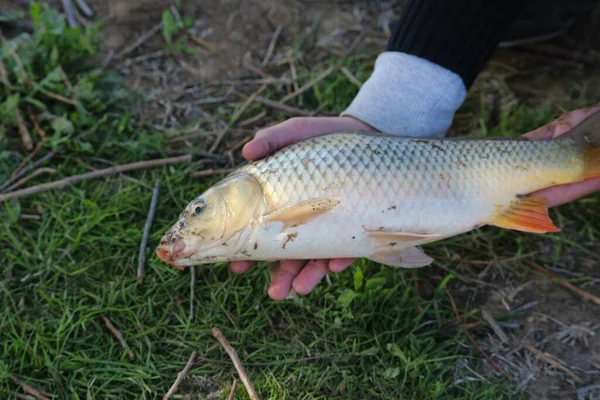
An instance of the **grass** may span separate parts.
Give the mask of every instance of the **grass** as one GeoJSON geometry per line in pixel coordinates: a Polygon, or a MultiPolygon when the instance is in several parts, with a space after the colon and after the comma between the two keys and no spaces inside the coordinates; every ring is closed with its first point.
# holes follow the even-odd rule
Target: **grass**
{"type": "MultiPolygon", "coordinates": [[[[267,297],[268,273],[262,265],[241,276],[233,275],[225,264],[198,268],[193,321],[190,315],[190,272],[172,269],[154,257],[153,248],[187,202],[216,180],[193,181],[183,172],[186,164],[145,171],[98,180],[5,203],[0,228],[0,390],[3,398],[13,398],[22,391],[9,377],[14,374],[32,386],[61,398],[162,398],[194,350],[202,357],[179,390],[193,398],[204,398],[220,390],[219,399],[227,398],[236,371],[209,331],[218,326],[239,354],[261,398],[282,399],[400,398],[423,399],[481,399],[513,397],[511,383],[498,376],[488,376],[485,382],[472,371],[479,371],[483,359],[456,327],[454,313],[444,288],[451,287],[459,297],[468,284],[459,278],[468,272],[469,260],[507,257],[554,245],[557,257],[599,239],[598,195],[553,210],[553,217],[567,232],[549,238],[484,228],[431,247],[427,253],[443,258],[442,264],[457,275],[433,267],[426,271],[399,271],[362,260],[343,273],[333,275],[307,296],[279,304],[267,297]],[[137,254],[155,179],[161,179],[161,191],[147,251],[146,277],[141,287],[136,284],[137,254]],[[107,316],[122,333],[134,355],[133,361],[104,324],[101,316],[107,316]],[[39,220],[19,220],[19,213],[42,215],[39,220]]],[[[164,135],[133,119],[129,113],[132,98],[118,87],[116,77],[84,64],[95,52],[94,31],[82,38],[64,26],[55,13],[33,3],[32,13],[37,23],[36,37],[15,50],[26,61],[27,76],[48,90],[78,101],[76,105],[63,104],[20,79],[18,64],[5,49],[0,54],[20,98],[3,97],[3,116],[32,105],[35,114],[51,116],[42,125],[49,137],[43,152],[56,148],[59,154],[48,164],[58,172],[31,182],[47,181],[89,171],[85,165],[105,166],[99,158],[118,164],[150,158],[149,154],[165,150],[164,135]],[[53,71],[61,65],[75,90],[53,71]]],[[[325,102],[327,110],[341,110],[357,91],[342,74],[334,74],[305,95],[304,107],[312,109],[325,102]]],[[[0,129],[0,182],[6,180],[27,154],[21,150],[16,120],[5,119],[0,129]]],[[[551,119],[551,110],[520,108],[508,115],[505,126],[523,132],[551,119]]],[[[349,60],[345,65],[362,81],[369,71],[364,61],[349,60]]],[[[530,272],[518,260],[507,265],[525,282],[530,272]]],[[[471,321],[478,317],[473,309],[461,318],[471,321]]],[[[490,134],[508,134],[506,130],[490,129],[490,134]]],[[[248,398],[241,387],[236,398],[248,398]]],[[[254,104],[242,118],[253,116],[254,104]]]]}

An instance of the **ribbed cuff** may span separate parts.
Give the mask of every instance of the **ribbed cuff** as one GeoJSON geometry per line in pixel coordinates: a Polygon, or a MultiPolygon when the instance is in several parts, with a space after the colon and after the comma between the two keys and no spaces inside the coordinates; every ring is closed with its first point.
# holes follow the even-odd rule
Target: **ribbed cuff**
{"type": "Polygon", "coordinates": [[[460,76],[432,62],[402,52],[384,52],[378,56],[373,73],[363,85],[350,106],[340,115],[354,117],[370,125],[381,132],[400,136],[425,137],[443,137],[451,124],[455,113],[466,97],[466,88],[460,76]]]}

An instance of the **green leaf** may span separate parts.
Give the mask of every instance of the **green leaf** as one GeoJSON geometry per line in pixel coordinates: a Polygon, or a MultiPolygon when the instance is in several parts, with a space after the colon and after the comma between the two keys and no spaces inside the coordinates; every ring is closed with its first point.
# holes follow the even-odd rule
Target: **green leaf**
{"type": "Polygon", "coordinates": [[[380,289],[383,288],[386,282],[386,278],[382,277],[378,277],[380,278],[372,278],[368,280],[367,281],[365,285],[365,291],[375,291],[380,289]]]}
{"type": "Polygon", "coordinates": [[[369,348],[364,350],[359,353],[359,355],[366,356],[371,356],[376,355],[379,351],[379,347],[374,346],[374,347],[369,348]]]}
{"type": "Polygon", "coordinates": [[[9,226],[15,223],[19,219],[21,212],[21,208],[20,204],[18,200],[13,198],[5,202],[6,206],[7,216],[6,221],[8,222],[8,226],[9,226]]]}
{"type": "Polygon", "coordinates": [[[358,294],[354,291],[350,289],[345,289],[340,295],[337,300],[337,306],[344,309],[348,307],[354,298],[358,296],[358,294]]]}
{"type": "Polygon", "coordinates": [[[388,368],[383,372],[383,376],[390,379],[394,379],[395,378],[399,375],[400,371],[399,367],[396,367],[392,368],[388,368]]]}
{"type": "Polygon", "coordinates": [[[51,126],[57,135],[58,134],[69,134],[74,132],[74,127],[71,121],[70,121],[65,118],[60,117],[55,119],[51,122],[51,126]]]}
{"type": "Polygon", "coordinates": [[[173,35],[177,32],[178,28],[176,20],[172,14],[169,10],[165,10],[162,14],[162,32],[166,42],[170,45],[172,43],[172,39],[173,35]]]}
{"type": "Polygon", "coordinates": [[[357,269],[354,273],[353,277],[354,289],[355,291],[359,291],[361,288],[363,284],[364,277],[363,273],[361,269],[357,269]]]}
{"type": "Polygon", "coordinates": [[[404,353],[399,347],[397,344],[394,344],[388,343],[387,346],[388,351],[393,355],[400,358],[403,362],[407,363],[409,361],[404,353]]]}

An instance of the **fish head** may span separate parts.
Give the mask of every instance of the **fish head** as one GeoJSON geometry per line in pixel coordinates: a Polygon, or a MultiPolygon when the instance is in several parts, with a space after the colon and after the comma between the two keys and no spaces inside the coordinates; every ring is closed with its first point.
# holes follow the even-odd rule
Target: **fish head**
{"type": "Polygon", "coordinates": [[[238,253],[244,243],[243,239],[252,230],[257,217],[267,208],[261,185],[253,176],[244,173],[240,173],[229,176],[216,185],[207,190],[188,204],[179,216],[179,220],[165,233],[156,249],[157,256],[165,262],[177,268],[231,259],[238,253]]]}

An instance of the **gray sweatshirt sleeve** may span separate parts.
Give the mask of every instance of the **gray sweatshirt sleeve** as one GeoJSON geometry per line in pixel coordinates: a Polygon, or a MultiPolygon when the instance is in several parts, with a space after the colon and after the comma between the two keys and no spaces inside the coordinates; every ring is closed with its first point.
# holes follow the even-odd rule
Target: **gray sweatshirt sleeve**
{"type": "Polygon", "coordinates": [[[451,124],[455,113],[466,97],[467,90],[460,76],[445,68],[424,59],[405,53],[393,51],[386,51],[378,56],[373,73],[363,85],[350,105],[341,115],[357,118],[381,132],[393,135],[431,137],[443,137],[451,124]]]}

